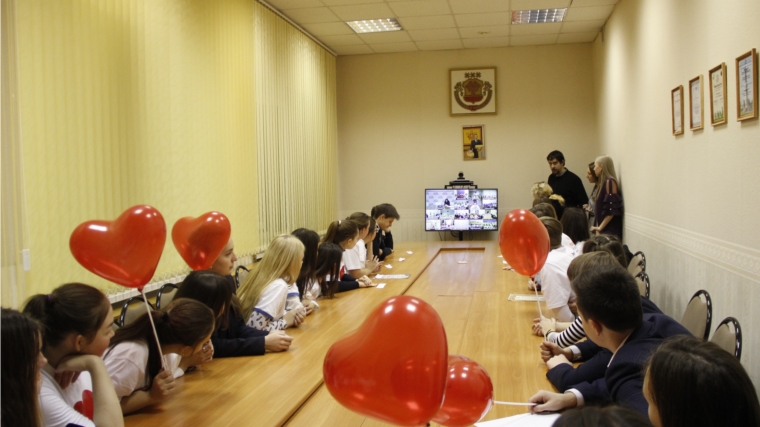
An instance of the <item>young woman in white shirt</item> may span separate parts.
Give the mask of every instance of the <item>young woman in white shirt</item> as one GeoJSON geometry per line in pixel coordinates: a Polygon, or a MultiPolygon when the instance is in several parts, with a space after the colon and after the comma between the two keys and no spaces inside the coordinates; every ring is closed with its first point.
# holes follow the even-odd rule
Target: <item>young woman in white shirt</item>
{"type": "MultiPolygon", "coordinates": [[[[323,239],[323,243],[333,243],[338,245],[345,251],[352,250],[360,239],[359,228],[356,222],[349,220],[341,220],[332,222],[329,226],[323,239]]],[[[344,256],[340,267],[338,288],[337,292],[343,292],[363,287],[375,286],[370,279],[365,276],[359,279],[355,278],[348,273],[345,263],[345,256],[344,256]]]]}
{"type": "Polygon", "coordinates": [[[280,235],[271,242],[258,266],[246,278],[238,290],[241,307],[248,326],[265,331],[280,330],[300,325],[303,321],[307,311],[303,306],[288,310],[288,294],[293,288],[299,276],[304,255],[304,245],[298,238],[292,235],[280,235]]]}
{"type": "MultiPolygon", "coordinates": [[[[367,237],[372,229],[372,237],[374,240],[376,223],[369,215],[361,212],[356,212],[345,219],[355,222],[359,230],[358,240],[354,247],[345,251],[343,257],[344,263],[349,274],[357,280],[361,280],[371,274],[377,273],[382,266],[377,257],[373,256],[368,260],[368,253],[372,254],[371,246],[368,251],[367,244],[367,237]]],[[[372,240],[369,241],[371,245],[372,240]]]]}
{"type": "Polygon", "coordinates": [[[119,329],[111,340],[111,345],[103,357],[107,370],[120,401],[121,408],[124,415],[128,414],[171,397],[175,390],[175,377],[184,374],[182,362],[194,366],[211,359],[213,351],[209,341],[215,325],[215,317],[211,309],[201,302],[186,298],[180,298],[172,301],[164,311],[153,311],[144,314],[131,323],[119,329]],[[148,315],[153,317],[167,369],[163,370],[161,358],[148,315]]]}
{"type": "Polygon", "coordinates": [[[39,322],[43,333],[43,354],[48,363],[41,369],[42,382],[39,394],[39,401],[42,425],[53,427],[63,427],[70,425],[93,427],[123,426],[123,419],[116,394],[101,357],[108,346],[112,335],[113,310],[106,296],[96,288],[81,283],[69,283],[56,288],[49,294],[36,294],[26,302],[23,312],[39,322]]]}
{"type": "Polygon", "coordinates": [[[551,315],[562,322],[572,322],[575,318],[568,304],[569,300],[573,295],[567,275],[568,266],[573,259],[573,255],[564,249],[561,244],[562,226],[558,219],[547,217],[541,217],[540,220],[546,228],[550,239],[551,250],[543,267],[539,273],[544,298],[547,306],[551,311],[551,315]]]}

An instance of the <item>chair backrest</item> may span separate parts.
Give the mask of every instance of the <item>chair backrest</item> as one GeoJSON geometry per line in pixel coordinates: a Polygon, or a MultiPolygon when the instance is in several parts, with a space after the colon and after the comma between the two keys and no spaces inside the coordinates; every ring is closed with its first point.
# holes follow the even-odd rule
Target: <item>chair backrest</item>
{"type": "Polygon", "coordinates": [[[742,335],[740,326],[738,320],[732,317],[726,317],[719,325],[716,329],[710,341],[713,342],[733,355],[740,360],[742,347],[742,335]]]}
{"type": "Polygon", "coordinates": [[[168,283],[162,286],[159,290],[156,299],[156,309],[160,310],[162,307],[166,307],[173,299],[179,287],[176,284],[168,283]]]}
{"type": "Polygon", "coordinates": [[[238,288],[245,279],[249,272],[249,270],[244,266],[241,265],[236,268],[235,275],[235,283],[238,288]]]}
{"type": "MultiPolygon", "coordinates": [[[[121,327],[129,324],[139,317],[141,315],[147,312],[144,300],[142,296],[136,296],[127,300],[123,305],[119,323],[121,327]]],[[[148,303],[148,304],[152,310],[153,308],[152,304],[148,303]]]]}
{"type": "Polygon", "coordinates": [[[628,266],[628,271],[634,276],[638,275],[640,272],[645,271],[646,265],[646,260],[643,252],[640,251],[635,253],[628,266]]]}
{"type": "Polygon", "coordinates": [[[706,290],[699,290],[691,298],[682,317],[681,324],[696,337],[707,340],[709,336],[711,326],[712,306],[710,295],[706,290]]]}
{"type": "Polygon", "coordinates": [[[115,320],[114,320],[111,326],[111,327],[114,332],[115,333],[120,327],[119,321],[115,320]]]}
{"type": "Polygon", "coordinates": [[[649,298],[650,294],[650,283],[649,278],[646,272],[642,271],[635,276],[635,279],[639,288],[640,294],[642,296],[649,298]]]}

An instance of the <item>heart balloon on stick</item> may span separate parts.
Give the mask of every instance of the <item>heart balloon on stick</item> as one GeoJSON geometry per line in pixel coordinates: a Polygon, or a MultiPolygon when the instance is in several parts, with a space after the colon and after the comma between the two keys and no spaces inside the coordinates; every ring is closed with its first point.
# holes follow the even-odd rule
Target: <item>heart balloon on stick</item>
{"type": "Polygon", "coordinates": [[[546,261],[550,248],[550,243],[548,233],[545,227],[541,222],[532,212],[522,209],[517,209],[508,213],[504,218],[499,235],[499,244],[503,257],[516,272],[526,276],[532,276],[539,272],[546,261]]]}
{"type": "Polygon", "coordinates": [[[387,422],[404,426],[418,426],[426,424],[436,413],[443,400],[447,368],[447,344],[445,331],[440,318],[432,306],[419,299],[407,296],[399,296],[388,299],[373,310],[357,330],[342,338],[331,346],[324,360],[323,373],[327,389],[338,402],[352,411],[387,422]]]}
{"type": "Polygon", "coordinates": [[[87,221],[81,224],[72,232],[70,239],[70,249],[75,259],[88,270],[97,275],[120,285],[133,288],[142,288],[152,278],[162,254],[166,238],[166,227],[163,217],[154,207],[139,204],[128,209],[114,221],[98,220],[87,221]]]}
{"type": "Polygon", "coordinates": [[[217,212],[208,212],[196,218],[189,217],[179,218],[172,228],[172,240],[175,247],[187,264],[194,270],[204,270],[210,268],[229,240],[231,233],[231,226],[229,220],[224,214],[217,212]]]}
{"type": "Polygon", "coordinates": [[[448,427],[462,427],[469,426],[481,420],[490,409],[493,403],[493,387],[490,377],[483,367],[473,360],[457,355],[449,355],[448,360],[448,374],[444,401],[441,407],[433,418],[435,422],[448,427]]]}

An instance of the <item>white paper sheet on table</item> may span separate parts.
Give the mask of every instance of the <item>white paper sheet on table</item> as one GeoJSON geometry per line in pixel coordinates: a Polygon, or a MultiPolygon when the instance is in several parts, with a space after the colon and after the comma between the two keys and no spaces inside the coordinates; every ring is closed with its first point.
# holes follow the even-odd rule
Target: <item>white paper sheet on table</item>
{"type": "Polygon", "coordinates": [[[551,427],[560,415],[561,414],[549,414],[545,415],[535,414],[523,414],[490,421],[475,423],[475,427],[551,427]]]}

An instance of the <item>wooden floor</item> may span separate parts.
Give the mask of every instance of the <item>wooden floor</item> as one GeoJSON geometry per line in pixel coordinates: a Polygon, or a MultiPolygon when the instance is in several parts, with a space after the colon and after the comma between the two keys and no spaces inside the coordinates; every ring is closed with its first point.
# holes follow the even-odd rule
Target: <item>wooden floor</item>
{"type": "MultiPolygon", "coordinates": [[[[394,254],[385,261],[394,267],[383,270],[382,274],[411,274],[410,278],[402,280],[374,280],[388,284],[383,289],[367,288],[339,294],[334,300],[320,300],[321,309],[309,317],[299,328],[287,330],[295,339],[289,351],[254,357],[217,359],[178,380],[181,391],[169,401],[124,418],[127,426],[292,426],[375,426],[388,425],[351,412],[338,404],[323,386],[322,365],[326,353],[333,342],[360,325],[372,309],[387,298],[403,294],[417,297],[431,304],[441,316],[447,333],[449,353],[463,355],[480,363],[492,377],[495,400],[525,401],[539,389],[553,389],[545,377],[546,368],[537,354],[541,339],[531,334],[530,325],[537,312],[536,303],[508,301],[509,293],[527,293],[526,278],[504,270],[497,243],[489,242],[404,243],[398,245],[394,254]]],[[[487,420],[527,412],[524,407],[495,406],[483,420],[487,420]]]]}

